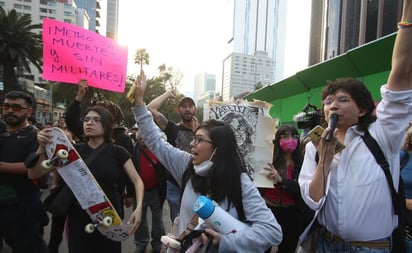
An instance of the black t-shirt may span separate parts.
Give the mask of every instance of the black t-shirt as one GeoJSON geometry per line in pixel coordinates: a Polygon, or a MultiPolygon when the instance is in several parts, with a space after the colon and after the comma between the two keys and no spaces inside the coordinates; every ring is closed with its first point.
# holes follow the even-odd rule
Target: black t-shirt
{"type": "MultiPolygon", "coordinates": [[[[168,142],[175,147],[176,147],[187,152],[190,152],[190,144],[193,139],[194,134],[192,130],[180,124],[177,124],[171,121],[168,121],[168,123],[164,131],[167,137],[168,142]]],[[[175,178],[167,171],[166,174],[167,179],[175,185],[178,186],[178,184],[175,178]]]]}
{"type": "MultiPolygon", "coordinates": [[[[118,212],[119,212],[122,205],[121,203],[119,191],[118,186],[119,179],[121,175],[122,171],[124,171],[123,166],[126,162],[131,156],[124,147],[115,144],[111,144],[104,148],[92,162],[92,163],[87,166],[109,199],[115,207],[118,212]]],[[[85,143],[78,143],[74,145],[83,160],[87,159],[95,149],[93,149],[85,143]]]]}
{"type": "Polygon", "coordinates": [[[168,141],[170,144],[180,149],[185,151],[190,152],[190,144],[193,139],[194,134],[191,128],[187,128],[181,124],[177,124],[173,122],[170,121],[169,120],[165,130],[163,131],[166,133],[168,141]]]}
{"type": "MultiPolygon", "coordinates": [[[[37,129],[31,126],[28,126],[18,131],[10,132],[4,131],[0,133],[0,161],[7,162],[23,162],[28,155],[36,151],[38,147],[37,136],[37,129]]],[[[23,195],[38,195],[39,190],[32,180],[28,179],[27,174],[23,175],[0,173],[0,198],[0,205],[15,202],[17,196],[23,197],[23,195]],[[13,192],[10,192],[11,189],[15,194],[13,197],[13,192]]]]}

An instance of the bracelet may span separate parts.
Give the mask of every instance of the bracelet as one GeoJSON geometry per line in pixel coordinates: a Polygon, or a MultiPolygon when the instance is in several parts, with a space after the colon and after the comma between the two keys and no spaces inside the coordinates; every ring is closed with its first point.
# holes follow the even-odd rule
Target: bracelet
{"type": "Polygon", "coordinates": [[[408,21],[400,21],[398,24],[398,29],[400,29],[412,27],[412,22],[408,21]]]}

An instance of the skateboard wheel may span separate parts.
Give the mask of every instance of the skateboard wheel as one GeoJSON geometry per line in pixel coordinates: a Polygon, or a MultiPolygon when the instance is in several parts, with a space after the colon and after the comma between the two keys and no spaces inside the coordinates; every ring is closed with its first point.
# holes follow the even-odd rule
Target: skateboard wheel
{"type": "Polygon", "coordinates": [[[68,152],[66,150],[62,149],[57,152],[57,156],[61,159],[66,159],[68,156],[68,152]]]}
{"type": "Polygon", "coordinates": [[[95,230],[95,226],[92,224],[90,223],[86,225],[84,229],[86,233],[90,233],[89,234],[94,232],[95,230]]]}
{"type": "Polygon", "coordinates": [[[108,216],[107,216],[103,218],[102,222],[103,226],[107,226],[106,227],[110,226],[113,222],[113,221],[112,217],[108,216]]]}
{"type": "Polygon", "coordinates": [[[45,169],[50,169],[52,167],[52,163],[51,165],[50,160],[45,160],[41,162],[41,166],[45,169]]]}

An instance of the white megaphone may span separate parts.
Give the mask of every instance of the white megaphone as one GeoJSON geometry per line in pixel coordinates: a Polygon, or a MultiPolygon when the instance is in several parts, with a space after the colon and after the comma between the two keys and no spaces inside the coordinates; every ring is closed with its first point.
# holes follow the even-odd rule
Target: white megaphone
{"type": "Polygon", "coordinates": [[[193,206],[193,211],[208,224],[214,229],[219,232],[224,234],[227,233],[234,233],[243,229],[249,227],[249,225],[238,220],[216,204],[212,200],[205,196],[199,196],[195,202],[193,206]]]}

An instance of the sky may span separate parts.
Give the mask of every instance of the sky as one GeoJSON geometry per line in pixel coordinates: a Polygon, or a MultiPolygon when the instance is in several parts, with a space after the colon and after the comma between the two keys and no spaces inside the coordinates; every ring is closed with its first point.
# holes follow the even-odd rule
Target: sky
{"type": "MultiPolygon", "coordinates": [[[[183,75],[182,86],[178,88],[180,92],[186,95],[192,95],[193,91],[194,75],[205,72],[216,75],[216,90],[220,92],[221,84],[221,76],[223,59],[227,57],[230,53],[227,43],[231,36],[233,14],[233,7],[230,0],[121,0],[119,15],[119,42],[129,48],[127,75],[135,75],[139,74],[139,66],[133,63],[134,55],[137,49],[145,48],[150,57],[148,66],[144,66],[148,78],[158,75],[158,66],[164,64],[180,71],[183,75]]],[[[307,50],[308,46],[301,42],[309,35],[309,14],[306,14],[310,8],[310,0],[288,0],[288,12],[287,25],[286,44],[285,77],[307,67],[307,50]]]]}

